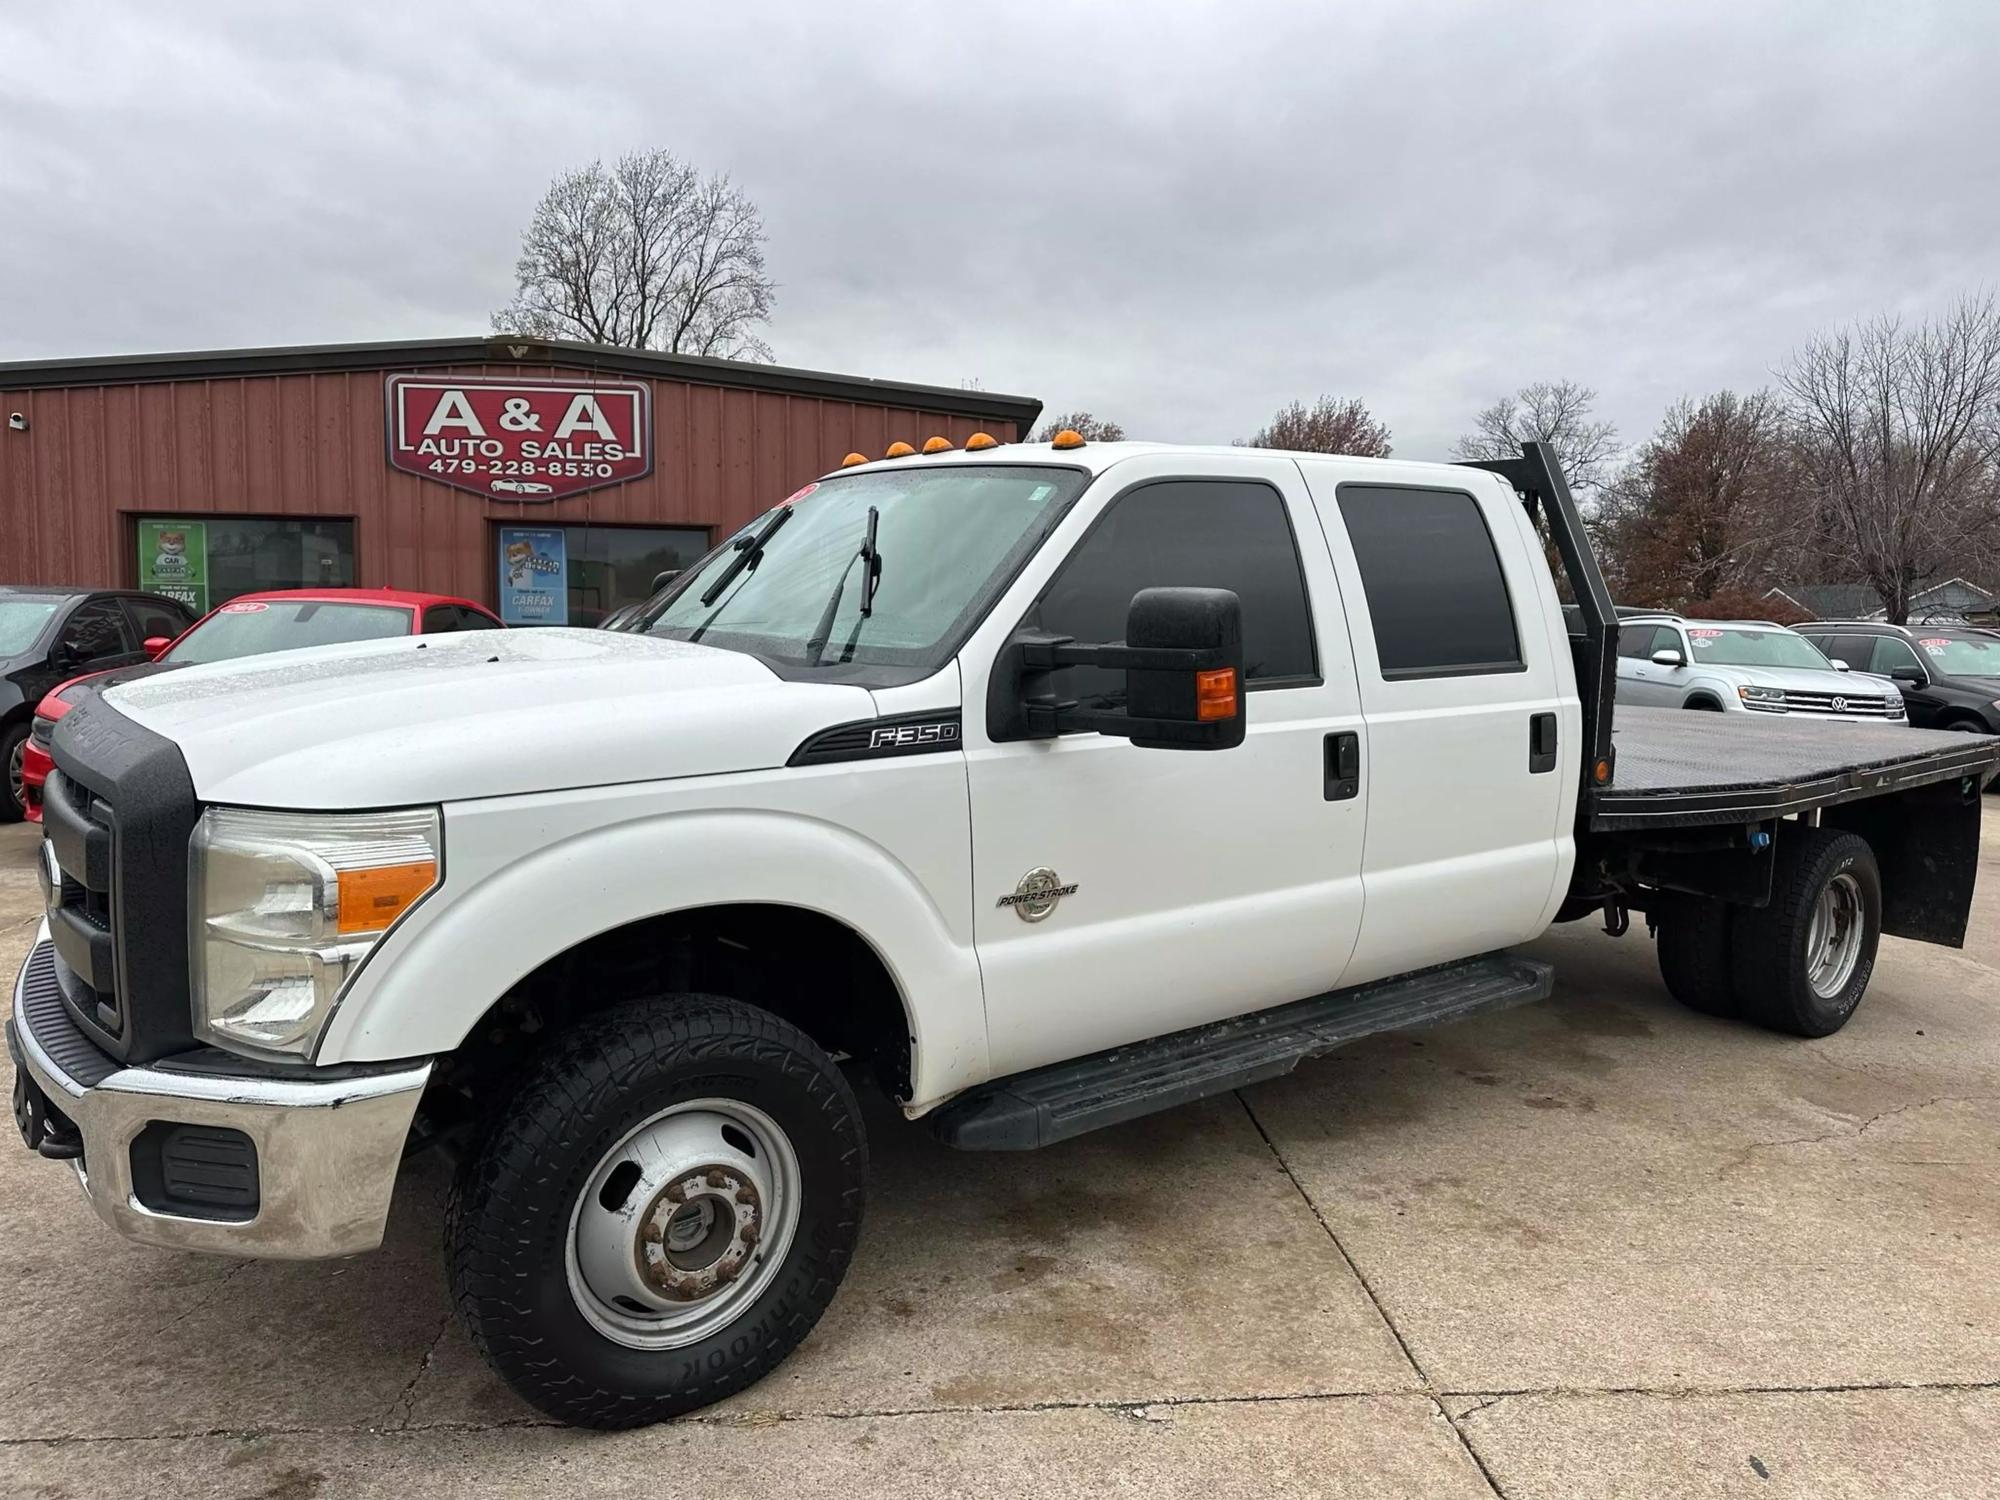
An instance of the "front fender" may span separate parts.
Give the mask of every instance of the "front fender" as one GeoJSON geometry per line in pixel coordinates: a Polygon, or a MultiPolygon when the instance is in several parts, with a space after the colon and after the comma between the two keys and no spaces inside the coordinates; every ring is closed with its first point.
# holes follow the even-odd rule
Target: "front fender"
{"type": "Polygon", "coordinates": [[[969,851],[921,873],[875,838],[805,812],[713,808],[604,813],[602,794],[574,793],[541,799],[530,809],[514,798],[446,808],[446,878],[370,956],[330,1022],[316,1059],[320,1063],[387,1060],[452,1051],[499,996],[547,960],[602,932],[664,913],[739,902],[799,906],[840,921],[874,947],[898,989],[913,1039],[911,1104],[919,1108],[987,1076],[986,1028],[978,969],[970,944],[969,909],[954,922],[933,894],[941,884],[952,896],[969,881],[969,851]]]}

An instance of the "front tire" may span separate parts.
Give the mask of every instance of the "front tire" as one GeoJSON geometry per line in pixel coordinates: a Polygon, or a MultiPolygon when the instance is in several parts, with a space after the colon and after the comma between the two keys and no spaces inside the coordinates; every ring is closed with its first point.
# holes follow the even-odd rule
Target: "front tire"
{"type": "Polygon", "coordinates": [[[855,1097],[837,1066],[802,1032],[767,1012],[719,996],[679,995],[619,1006],[576,1026],[523,1085],[492,1132],[461,1168],[447,1213],[446,1250],[454,1296],[476,1346],[513,1389],[537,1409],[570,1424],[609,1428],[645,1425],[710,1404],[746,1387],[777,1366],[815,1324],[842,1280],[856,1245],[867,1152],[855,1097]]]}
{"type": "Polygon", "coordinates": [[[1785,824],[1780,828],[1770,905],[1739,912],[1731,944],[1737,996],[1748,1018],[1771,1029],[1813,1039],[1841,1030],[1857,1008],[1872,975],[1881,930],[1881,883],[1877,862],[1867,842],[1854,833],[1785,824]]]}

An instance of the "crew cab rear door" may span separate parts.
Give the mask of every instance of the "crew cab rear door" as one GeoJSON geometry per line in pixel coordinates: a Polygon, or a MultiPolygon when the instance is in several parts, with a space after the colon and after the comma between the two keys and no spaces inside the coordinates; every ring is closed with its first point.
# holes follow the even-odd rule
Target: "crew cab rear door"
{"type": "Polygon", "coordinates": [[[1580,762],[1581,713],[1558,600],[1539,538],[1512,489],[1494,475],[1466,469],[1463,483],[1440,482],[1436,468],[1328,459],[1301,459],[1348,613],[1366,730],[1361,783],[1368,814],[1363,878],[1367,913],[1346,982],[1357,983],[1530,939],[1543,931],[1560,901],[1574,856],[1573,817],[1580,762]]]}
{"type": "MultiPolygon", "coordinates": [[[[971,794],[975,939],[984,983],[992,1071],[1000,1075],[1291,1000],[1336,986],[1345,970],[1361,923],[1362,801],[1332,773],[1339,736],[1358,742],[1361,727],[1353,660],[1333,571],[1296,464],[1278,458],[1160,454],[1125,459],[1098,477],[961,654],[966,676],[964,737],[971,794]],[[1151,749],[1095,733],[1005,743],[991,740],[986,708],[992,664],[1003,642],[1023,625],[1092,642],[1122,640],[1132,594],[1152,586],[1221,586],[1240,595],[1245,649],[1247,738],[1237,748],[1210,752],[1151,749]],[[1009,900],[1039,881],[1063,892],[1048,904],[1009,900]]],[[[1058,694],[1103,708],[1123,706],[1124,674],[1074,666],[1056,674],[1058,694]]]]}

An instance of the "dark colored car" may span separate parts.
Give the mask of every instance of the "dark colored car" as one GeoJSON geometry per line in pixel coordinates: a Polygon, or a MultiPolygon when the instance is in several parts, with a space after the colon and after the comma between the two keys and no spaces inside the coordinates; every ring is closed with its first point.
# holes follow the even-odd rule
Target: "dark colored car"
{"type": "Polygon", "coordinates": [[[50,689],[82,672],[108,669],[148,660],[144,642],[150,637],[176,637],[192,623],[195,615],[180,602],[152,593],[56,586],[0,585],[0,763],[6,774],[0,785],[0,822],[18,821],[24,814],[23,764],[34,708],[50,689]]]}
{"type": "Polygon", "coordinates": [[[1916,727],[2000,734],[2000,638],[1977,628],[1958,626],[1902,626],[1873,622],[1813,621],[1793,627],[1833,659],[1846,662],[1852,670],[1891,678],[1901,686],[1910,724],[1916,727]]]}

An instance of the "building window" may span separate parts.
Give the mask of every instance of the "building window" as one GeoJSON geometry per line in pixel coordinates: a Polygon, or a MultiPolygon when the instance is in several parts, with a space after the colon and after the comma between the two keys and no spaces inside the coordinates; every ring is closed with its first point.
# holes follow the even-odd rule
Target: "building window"
{"type": "Polygon", "coordinates": [[[207,516],[200,518],[144,517],[137,521],[138,588],[178,599],[199,615],[243,593],[294,588],[354,587],[356,581],[355,524],[352,520],[207,516]]]}
{"type": "Polygon", "coordinates": [[[1523,670],[1516,626],[1498,556],[1476,501],[1464,492],[1342,484],[1337,491],[1340,511],[1354,550],[1373,627],[1381,674],[1386,680],[1523,670]]]}
{"type": "Polygon", "coordinates": [[[619,607],[648,599],[658,574],[682,571],[708,552],[710,545],[708,529],[594,525],[561,527],[502,526],[498,528],[499,612],[508,625],[555,624],[594,626],[619,607]]]}

